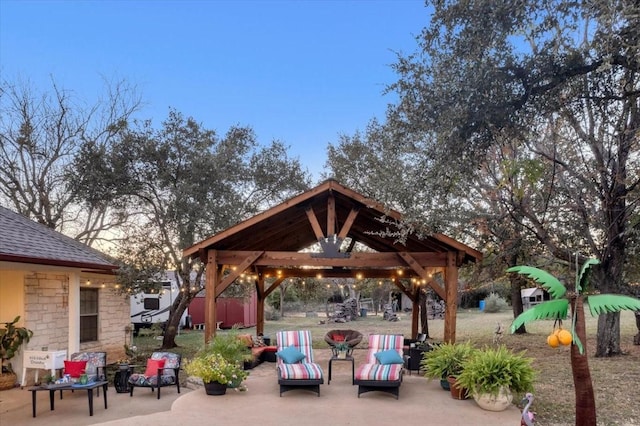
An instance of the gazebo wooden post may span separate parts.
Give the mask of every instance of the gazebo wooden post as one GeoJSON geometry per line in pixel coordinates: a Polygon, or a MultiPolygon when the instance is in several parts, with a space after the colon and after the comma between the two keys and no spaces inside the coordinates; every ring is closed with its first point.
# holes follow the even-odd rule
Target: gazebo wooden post
{"type": "Polygon", "coordinates": [[[457,294],[458,278],[458,270],[456,261],[457,257],[455,252],[447,252],[447,265],[445,269],[445,290],[446,298],[445,302],[446,306],[444,322],[444,341],[450,343],[455,343],[456,335],[457,294]]]}
{"type": "Polygon", "coordinates": [[[208,250],[207,255],[207,261],[205,279],[206,277],[205,290],[205,328],[204,332],[205,344],[208,344],[215,335],[216,331],[216,289],[218,282],[218,277],[217,250],[208,250]]]}
{"type": "Polygon", "coordinates": [[[256,327],[256,331],[257,335],[264,334],[264,304],[265,300],[264,289],[264,278],[262,274],[258,274],[258,279],[256,283],[257,297],[256,327]]]}

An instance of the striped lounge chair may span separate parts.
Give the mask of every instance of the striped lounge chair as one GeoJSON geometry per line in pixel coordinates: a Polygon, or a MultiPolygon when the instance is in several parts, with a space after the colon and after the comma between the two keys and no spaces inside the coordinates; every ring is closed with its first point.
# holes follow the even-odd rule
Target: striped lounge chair
{"type": "Polygon", "coordinates": [[[398,400],[399,392],[399,388],[402,382],[403,366],[403,353],[404,335],[369,335],[369,341],[367,359],[365,364],[359,366],[355,373],[354,385],[358,385],[358,399],[360,394],[372,391],[380,391],[390,393],[398,400]]]}
{"type": "Polygon", "coordinates": [[[320,396],[320,385],[324,383],[323,375],[323,371],[319,364],[314,362],[311,335],[307,329],[300,331],[281,331],[276,334],[277,348],[277,365],[278,383],[280,386],[280,397],[285,392],[295,389],[303,389],[310,390],[317,393],[318,397],[320,396]]]}

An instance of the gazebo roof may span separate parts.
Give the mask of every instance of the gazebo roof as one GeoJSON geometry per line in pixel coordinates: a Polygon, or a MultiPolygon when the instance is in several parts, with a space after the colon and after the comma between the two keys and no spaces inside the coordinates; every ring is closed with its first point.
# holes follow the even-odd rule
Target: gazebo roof
{"type": "MultiPolygon", "coordinates": [[[[330,179],[311,189],[257,215],[233,226],[184,250],[184,256],[197,257],[204,249],[245,251],[254,250],[298,252],[318,242],[318,236],[309,215],[309,208],[315,218],[335,218],[334,233],[339,235],[343,226],[352,222],[344,237],[357,241],[378,252],[430,252],[441,253],[455,251],[463,254],[462,262],[472,262],[482,259],[482,253],[443,234],[431,234],[421,238],[415,234],[409,235],[402,244],[393,237],[380,235],[384,231],[393,231],[398,229],[393,222],[401,220],[403,216],[398,212],[387,208],[379,202],[368,198],[330,179]],[[391,220],[383,222],[379,219],[384,216],[391,220]],[[330,209],[335,209],[335,214],[331,215],[330,209]]],[[[329,220],[317,220],[322,235],[333,235],[328,230],[329,220]]]]}

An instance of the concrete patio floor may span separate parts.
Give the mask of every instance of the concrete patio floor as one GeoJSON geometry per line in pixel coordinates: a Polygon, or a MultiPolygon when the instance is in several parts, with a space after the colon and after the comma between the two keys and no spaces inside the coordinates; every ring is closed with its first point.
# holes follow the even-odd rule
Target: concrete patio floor
{"type": "MultiPolygon", "coordinates": [[[[94,415],[90,418],[86,392],[65,392],[62,402],[56,393],[55,412],[49,409],[48,392],[37,392],[37,418],[32,417],[31,392],[17,388],[0,392],[0,426],[62,424],[66,426],[99,424],[104,425],[160,426],[195,425],[241,425],[253,423],[263,425],[379,425],[420,423],[427,425],[520,425],[520,412],[514,405],[502,412],[491,412],[480,409],[473,400],[455,400],[434,381],[428,381],[418,374],[405,375],[398,400],[386,393],[372,392],[357,397],[357,387],[351,385],[351,368],[348,362],[333,362],[331,384],[327,385],[329,350],[315,350],[317,360],[325,369],[325,384],[321,386],[320,398],[314,393],[301,390],[288,391],[280,397],[274,363],[264,363],[252,370],[246,382],[248,392],[229,391],[224,396],[207,396],[203,389],[183,389],[179,395],[173,387],[163,388],[160,401],[147,389],[136,389],[132,398],[127,394],[118,394],[111,385],[108,394],[108,409],[105,411],[102,395],[98,398],[94,396],[94,415]]],[[[356,366],[364,356],[364,351],[356,351],[356,366]]]]}

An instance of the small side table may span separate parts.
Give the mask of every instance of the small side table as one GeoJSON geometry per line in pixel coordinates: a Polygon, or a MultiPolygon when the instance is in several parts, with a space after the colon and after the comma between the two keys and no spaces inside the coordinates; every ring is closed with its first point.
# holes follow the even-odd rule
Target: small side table
{"type": "Polygon", "coordinates": [[[351,376],[352,382],[352,386],[354,383],[354,357],[351,355],[346,355],[346,357],[344,358],[339,358],[336,356],[332,356],[329,361],[328,376],[328,380],[327,384],[329,385],[331,381],[332,373],[332,363],[335,361],[346,361],[351,363],[351,368],[352,372],[351,376]]]}
{"type": "Polygon", "coordinates": [[[128,380],[131,374],[132,368],[136,366],[125,364],[120,364],[117,366],[117,370],[114,376],[114,387],[117,393],[128,393],[130,390],[128,380]]]}

